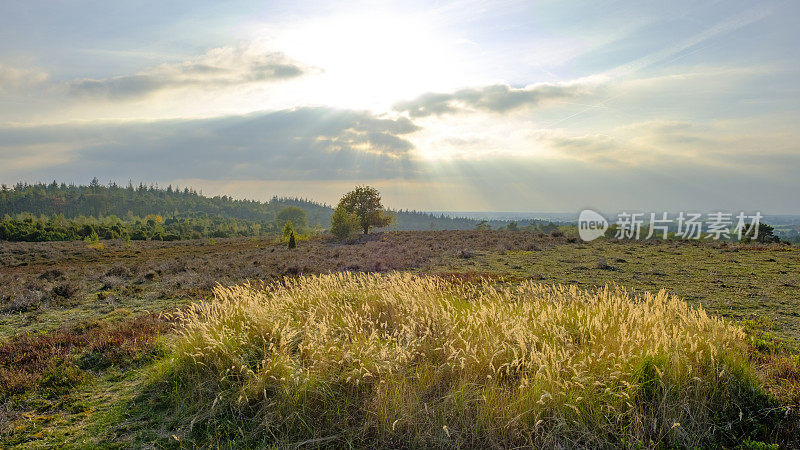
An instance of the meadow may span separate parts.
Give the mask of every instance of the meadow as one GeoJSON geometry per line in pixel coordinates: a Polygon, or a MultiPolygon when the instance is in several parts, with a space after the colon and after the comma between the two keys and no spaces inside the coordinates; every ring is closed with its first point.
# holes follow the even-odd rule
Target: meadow
{"type": "Polygon", "coordinates": [[[331,447],[376,445],[386,447],[631,446],[656,447],[798,445],[797,407],[800,402],[800,362],[796,353],[800,326],[800,250],[791,246],[717,243],[580,241],[570,237],[511,231],[380,232],[344,245],[322,237],[304,241],[294,251],[267,237],[169,242],[108,242],[100,249],[82,242],[4,243],[0,251],[0,380],[0,441],[3,447],[91,446],[120,447],[161,447],[246,445],[331,447]]]}

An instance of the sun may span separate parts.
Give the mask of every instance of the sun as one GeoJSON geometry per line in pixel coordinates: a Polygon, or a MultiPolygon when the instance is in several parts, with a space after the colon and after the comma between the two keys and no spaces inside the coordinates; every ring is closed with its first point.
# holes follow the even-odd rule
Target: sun
{"type": "Polygon", "coordinates": [[[369,13],[340,15],[312,21],[278,34],[274,45],[294,57],[320,69],[305,82],[308,96],[319,103],[344,108],[367,109],[379,112],[388,111],[394,102],[415,97],[423,92],[451,89],[463,82],[466,71],[462,69],[460,44],[455,36],[450,36],[428,17],[391,12],[373,12],[369,13]]]}

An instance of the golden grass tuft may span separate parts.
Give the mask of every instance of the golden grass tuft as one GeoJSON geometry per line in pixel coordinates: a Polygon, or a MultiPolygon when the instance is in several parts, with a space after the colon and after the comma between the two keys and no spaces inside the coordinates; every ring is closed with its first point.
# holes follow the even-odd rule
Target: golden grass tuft
{"type": "Polygon", "coordinates": [[[614,286],[590,292],[570,286],[548,286],[529,282],[502,288],[488,282],[466,283],[400,273],[386,275],[339,273],[297,278],[259,288],[252,285],[215,288],[215,300],[195,304],[176,315],[180,340],[170,367],[181,412],[193,424],[186,437],[198,440],[221,439],[280,446],[303,441],[333,445],[427,447],[537,446],[594,447],[610,445],[689,446],[726,442],[769,433],[760,427],[772,401],[758,388],[747,358],[742,329],[664,292],[636,295],[614,286]]]}

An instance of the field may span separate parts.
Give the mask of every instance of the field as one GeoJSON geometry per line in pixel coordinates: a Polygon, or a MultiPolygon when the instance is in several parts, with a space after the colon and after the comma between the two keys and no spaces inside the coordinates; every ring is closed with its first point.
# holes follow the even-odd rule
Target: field
{"type": "MultiPolygon", "coordinates": [[[[311,446],[359,445],[360,439],[382,439],[385,445],[581,445],[587,429],[603,430],[608,443],[643,442],[644,445],[688,445],[694,439],[718,439],[730,446],[738,438],[795,445],[797,405],[800,404],[800,362],[796,350],[800,338],[800,249],[783,245],[595,241],[587,244],[568,237],[516,231],[378,233],[345,245],[319,238],[301,242],[295,251],[269,239],[205,239],[179,242],[105,242],[95,247],[83,242],[2,244],[0,248],[0,446],[98,445],[178,447],[183,444],[215,445],[232,439],[250,443],[269,436],[269,430],[280,435],[273,443],[288,444],[307,440],[311,446]],[[413,424],[387,416],[371,423],[361,435],[323,426],[332,418],[296,415],[297,422],[251,428],[260,430],[257,434],[239,432],[240,425],[252,425],[252,411],[244,410],[231,393],[254,392],[254,384],[240,381],[224,386],[209,381],[223,378],[215,365],[215,372],[189,371],[199,357],[189,344],[193,329],[188,324],[213,324],[213,316],[199,316],[187,322],[188,305],[203,301],[222,304],[226,295],[234,298],[263,295],[261,280],[267,284],[310,274],[376,272],[392,277],[439,275],[432,289],[441,293],[460,285],[460,290],[482,289],[466,298],[527,289],[520,301],[539,307],[543,292],[536,286],[563,285],[576,287],[560,297],[593,298],[607,284],[615,298],[655,298],[646,295],[664,290],[661,298],[686,299],[687,308],[702,307],[710,316],[727,318],[701,339],[724,352],[735,378],[718,376],[719,386],[705,385],[693,401],[663,395],[663,414],[641,412],[630,416],[626,404],[570,391],[572,402],[561,399],[550,409],[525,408],[528,413],[512,424],[504,414],[474,412],[475,392],[456,389],[453,379],[492,375],[475,370],[454,374],[432,372],[430,376],[439,379],[424,394],[403,391],[406,395],[384,397],[433,400],[396,406],[398,410],[433,407],[436,399],[449,399],[451,408],[473,411],[472,415],[449,417],[444,413],[432,413],[430,422],[418,422],[438,431],[430,435],[412,435],[413,424]],[[709,430],[727,420],[734,425],[725,433],[704,435],[681,420],[668,405],[682,402],[698,421],[712,406],[702,402],[733,391],[723,383],[752,386],[749,392],[763,393],[729,398],[728,405],[746,405],[755,416],[705,418],[709,430]],[[619,425],[597,422],[589,412],[609,408],[621,417],[658,418],[657,432],[635,427],[618,433],[619,425]],[[179,400],[192,398],[185,386],[202,386],[206,393],[189,406],[179,400]],[[213,302],[214,288],[252,281],[248,291],[218,290],[213,302]],[[317,421],[321,435],[300,432],[299,422],[317,421]],[[216,399],[226,413],[196,415],[216,399]],[[526,435],[521,424],[544,424],[541,434],[526,435]],[[467,433],[464,423],[484,423],[486,433],[467,433]],[[560,443],[553,436],[571,436],[560,443]],[[564,409],[576,408],[575,418],[564,409]]],[[[304,389],[308,397],[318,398],[321,391],[346,400],[357,412],[375,398],[339,392],[304,389]]],[[[667,375],[674,390],[686,384],[685,363],[667,375]]],[[[639,353],[619,363],[632,373],[648,366],[639,353]]],[[[348,385],[328,368],[313,373],[331,386],[348,385]]],[[[424,361],[438,361],[431,351],[453,340],[441,334],[441,342],[420,354],[424,361]]],[[[509,411],[501,390],[491,391],[497,400],[493,411],[509,411]]],[[[665,368],[658,358],[696,355],[655,351],[655,367],[665,368]]],[[[431,321],[448,330],[441,310],[431,310],[431,321]]],[[[286,312],[278,307],[265,316],[268,320],[286,312]]],[[[318,369],[331,361],[318,355],[318,369]]],[[[550,382],[573,382],[573,379],[551,377],[550,382]]],[[[347,405],[341,405],[340,413],[353,417],[347,405]]],[[[414,294],[417,281],[403,282],[414,294]]],[[[574,351],[553,344],[552,351],[574,351]]],[[[402,379],[384,378],[403,387],[402,379]]],[[[545,333],[531,328],[526,336],[545,333]]],[[[409,293],[400,289],[394,299],[409,293]]],[[[349,290],[347,283],[333,290],[349,290]]],[[[586,372],[595,376],[606,369],[586,372]]],[[[702,368],[705,360],[691,362],[702,368]]]]}

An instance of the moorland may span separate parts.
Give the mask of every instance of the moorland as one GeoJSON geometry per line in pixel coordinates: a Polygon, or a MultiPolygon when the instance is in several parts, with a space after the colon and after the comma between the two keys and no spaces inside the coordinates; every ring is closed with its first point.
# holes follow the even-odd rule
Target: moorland
{"type": "MultiPolygon", "coordinates": [[[[0,427],[3,447],[91,446],[280,445],[338,446],[382,442],[383,446],[586,445],[588,430],[601,430],[605,445],[686,446],[694,439],[721,445],[797,445],[797,406],[800,402],[800,362],[796,348],[800,334],[800,249],[785,245],[669,241],[635,242],[602,239],[588,243],[556,232],[478,230],[474,231],[401,231],[374,233],[342,242],[326,234],[302,240],[294,250],[277,236],[185,240],[176,242],[108,240],[100,246],[85,242],[4,242],[0,248],[0,376],[2,380],[0,427]],[[206,310],[232,296],[241,300],[264,295],[284,306],[308,294],[313,306],[324,286],[308,285],[316,274],[356,277],[365,272],[389,279],[366,294],[349,277],[325,289],[349,293],[392,317],[372,320],[394,330],[374,342],[401,342],[394,327],[424,322],[442,331],[461,320],[436,306],[446,302],[471,302],[508,311],[507,320],[532,314],[509,309],[508,301],[536,305],[555,302],[565,307],[609,288],[621,309],[655,301],[649,292],[686,302],[669,307],[711,316],[713,326],[693,321],[700,344],[718,346],[721,363],[737,376],[727,380],[723,370],[691,352],[657,349],[640,354],[630,349],[644,347],[646,339],[626,344],[637,358],[613,361],[632,375],[614,385],[604,378],[586,378],[628,398],[621,402],[572,387],[550,408],[533,407],[554,389],[537,385],[525,399],[508,397],[500,384],[487,384],[478,353],[473,368],[455,371],[434,350],[445,344],[473,348],[490,341],[432,333],[442,339],[419,351],[422,361],[398,363],[398,368],[443,368],[415,375],[429,378],[426,390],[409,390],[406,377],[380,377],[355,385],[327,359],[312,352],[299,372],[283,367],[283,383],[265,383],[264,342],[284,342],[291,334],[308,353],[312,336],[263,330],[238,335],[240,348],[226,343],[227,356],[205,361],[196,349],[214,346],[197,342],[196,328],[213,328],[219,317],[206,310]],[[701,388],[692,399],[674,396],[693,377],[677,370],[644,397],[619,386],[649,386],[640,373],[662,373],[677,356],[691,358],[674,367],[693,367],[701,388]],[[428,298],[420,292],[438,292],[427,304],[431,323],[391,302],[403,297],[428,298]],[[230,374],[229,362],[248,365],[262,375],[257,380],[230,374]],[[382,416],[370,406],[380,399],[408,400],[382,416]],[[702,430],[677,423],[678,410],[689,411],[702,430]],[[431,412],[403,423],[401,412],[421,409],[431,412]],[[331,411],[331,398],[342,400],[334,415],[313,415],[308,411],[331,411]],[[303,383],[285,384],[287,375],[308,374],[303,383]],[[387,382],[402,391],[374,397],[387,382]],[[293,420],[263,419],[274,408],[293,420]],[[571,285],[558,295],[540,290],[571,285]],[[453,418],[444,413],[456,409],[470,413],[453,418]],[[255,392],[262,396],[242,403],[241,396],[255,392]],[[244,285],[244,291],[226,292],[222,287],[244,285]],[[659,399],[662,413],[646,409],[659,399]],[[726,410],[714,415],[715,403],[728,405],[726,410]],[[482,432],[464,424],[482,423],[482,432]],[[621,423],[597,418],[622,417],[621,423]],[[185,316],[192,309],[207,313],[185,316]]],[[[283,324],[308,331],[309,302],[293,309],[306,312],[283,324]]],[[[325,315],[343,322],[364,316],[334,308],[325,315]]],[[[579,346],[548,350],[574,353],[589,337],[553,340],[579,346]]],[[[566,331],[582,312],[573,311],[553,327],[566,331]]],[[[504,378],[521,384],[520,374],[532,370],[529,361],[504,378]]],[[[676,319],[661,299],[655,317],[676,319]]],[[[628,332],[647,333],[651,326],[633,321],[628,332]]],[[[346,340],[362,339],[366,329],[351,329],[346,340]]],[[[260,313],[271,319],[287,313],[281,308],[260,313]]],[[[597,358],[598,347],[586,347],[582,357],[597,358]]],[[[313,339],[344,340],[344,331],[313,339]]],[[[552,376],[549,382],[574,383],[575,379],[552,376]]],[[[527,329],[520,336],[543,335],[544,331],[527,329]]],[[[596,368],[586,373],[609,374],[613,370],[596,368]]],[[[688,321],[674,322],[678,334],[688,321]]],[[[338,305],[325,302],[315,309],[338,305]]]]}

